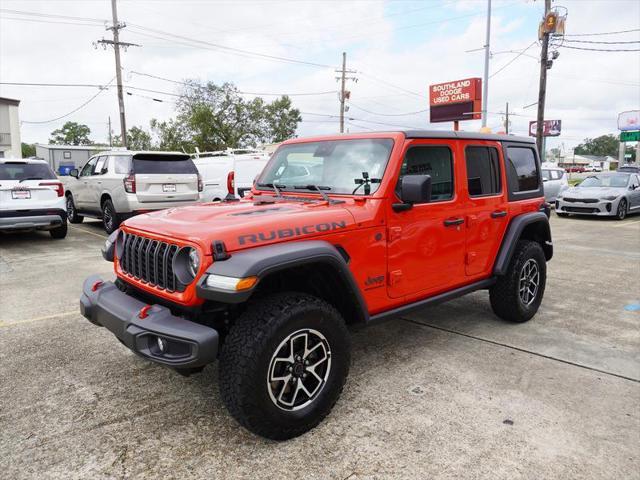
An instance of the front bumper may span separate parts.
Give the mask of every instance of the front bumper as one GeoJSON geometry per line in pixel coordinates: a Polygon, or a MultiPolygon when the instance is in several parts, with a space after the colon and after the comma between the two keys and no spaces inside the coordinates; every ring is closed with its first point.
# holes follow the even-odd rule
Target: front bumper
{"type": "Polygon", "coordinates": [[[94,275],[87,278],[83,285],[83,291],[80,301],[80,309],[83,316],[96,325],[105,327],[115,335],[121,342],[135,353],[155,362],[177,368],[187,368],[200,367],[213,362],[217,357],[219,342],[219,334],[215,329],[193,322],[172,314],[168,308],[157,304],[150,306],[145,317],[139,313],[147,304],[121,291],[111,282],[103,282],[96,287],[97,282],[101,282],[100,276],[94,275]],[[164,343],[164,352],[159,346],[164,343]]]}
{"type": "Polygon", "coordinates": [[[0,211],[0,231],[40,229],[51,229],[59,227],[66,221],[67,215],[65,210],[55,209],[32,209],[30,210],[4,210],[0,211]]]}
{"type": "Polygon", "coordinates": [[[555,209],[557,213],[563,213],[581,215],[610,216],[616,214],[619,198],[611,201],[607,200],[599,200],[596,202],[589,202],[573,201],[569,202],[562,199],[557,199],[555,203],[555,209]]]}

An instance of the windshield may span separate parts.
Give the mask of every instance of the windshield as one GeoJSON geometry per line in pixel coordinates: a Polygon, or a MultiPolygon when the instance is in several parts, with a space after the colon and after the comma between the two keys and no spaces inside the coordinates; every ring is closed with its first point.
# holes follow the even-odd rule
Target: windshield
{"type": "Polygon", "coordinates": [[[356,139],[351,140],[321,141],[286,145],[279,148],[259,178],[258,187],[271,187],[275,184],[280,190],[306,189],[315,192],[314,186],[320,187],[328,193],[351,194],[362,195],[374,193],[379,187],[393,146],[393,139],[356,139]]]}
{"type": "Polygon", "coordinates": [[[610,175],[603,175],[591,176],[582,181],[578,186],[582,188],[599,187],[604,187],[623,188],[627,186],[630,175],[628,174],[614,174],[610,175]]]}
{"type": "Polygon", "coordinates": [[[10,163],[0,163],[0,180],[14,180],[37,179],[55,179],[56,177],[54,173],[48,165],[41,163],[10,163]]]}

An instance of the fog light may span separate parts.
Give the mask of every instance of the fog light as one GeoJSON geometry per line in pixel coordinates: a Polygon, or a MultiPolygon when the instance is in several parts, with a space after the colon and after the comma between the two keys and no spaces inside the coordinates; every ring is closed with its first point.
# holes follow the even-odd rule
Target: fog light
{"type": "Polygon", "coordinates": [[[168,342],[164,339],[160,337],[157,337],[157,345],[160,352],[161,353],[166,353],[166,352],[168,349],[168,342]]]}

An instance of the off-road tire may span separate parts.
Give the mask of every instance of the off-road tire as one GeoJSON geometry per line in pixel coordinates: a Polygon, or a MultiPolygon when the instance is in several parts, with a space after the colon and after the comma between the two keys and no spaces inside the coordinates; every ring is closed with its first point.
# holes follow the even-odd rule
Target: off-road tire
{"type": "Polygon", "coordinates": [[[107,198],[102,203],[102,213],[103,225],[107,233],[110,234],[116,230],[119,227],[121,220],[115,209],[111,200],[107,198]]]}
{"type": "Polygon", "coordinates": [[[624,220],[627,216],[628,210],[627,202],[625,198],[622,198],[619,203],[617,208],[616,215],[616,219],[620,220],[624,220]]]}
{"type": "Polygon", "coordinates": [[[541,245],[537,242],[526,240],[519,240],[510,262],[506,273],[498,278],[496,282],[490,289],[490,303],[495,314],[503,320],[519,323],[528,321],[535,315],[542,301],[546,283],[546,261],[544,252],[541,245]],[[539,283],[535,297],[530,305],[526,305],[522,299],[519,291],[520,285],[520,277],[524,266],[530,260],[534,260],[539,270],[539,283]]]}
{"type": "Polygon", "coordinates": [[[50,236],[55,239],[62,239],[66,237],[68,229],[67,223],[65,220],[62,225],[54,229],[49,230],[50,236]]]}
{"type": "Polygon", "coordinates": [[[84,216],[78,215],[76,209],[72,194],[70,192],[66,197],[67,217],[69,222],[73,224],[78,224],[83,222],[84,216]]]}
{"type": "Polygon", "coordinates": [[[301,435],[318,425],[330,412],[342,392],[350,366],[350,338],[344,320],[336,309],[325,301],[310,295],[296,292],[275,293],[252,301],[230,330],[221,350],[219,369],[219,378],[221,397],[232,416],[243,426],[257,435],[276,440],[285,440],[301,435]],[[312,329],[322,334],[326,339],[330,348],[330,369],[324,385],[310,403],[299,410],[287,411],[278,407],[270,395],[268,377],[271,363],[279,345],[293,333],[302,329],[312,329]]]}

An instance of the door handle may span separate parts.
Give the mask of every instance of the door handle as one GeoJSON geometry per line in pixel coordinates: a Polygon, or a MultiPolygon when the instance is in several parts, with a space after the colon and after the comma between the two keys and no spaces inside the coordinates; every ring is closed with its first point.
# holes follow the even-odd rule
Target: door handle
{"type": "Polygon", "coordinates": [[[503,210],[501,211],[495,211],[491,213],[491,218],[499,218],[504,217],[507,215],[507,211],[503,210]]]}
{"type": "Polygon", "coordinates": [[[452,226],[456,226],[464,223],[464,218],[454,218],[452,219],[448,219],[444,220],[444,226],[447,227],[452,226]]]}

